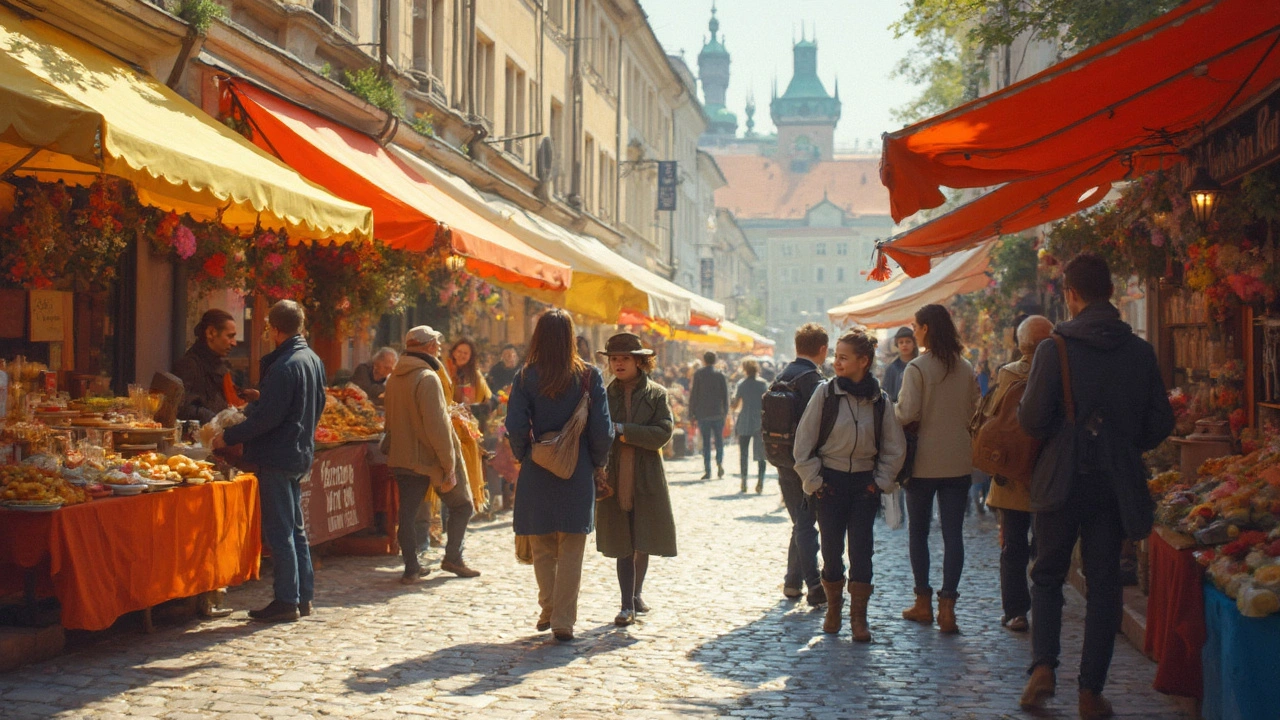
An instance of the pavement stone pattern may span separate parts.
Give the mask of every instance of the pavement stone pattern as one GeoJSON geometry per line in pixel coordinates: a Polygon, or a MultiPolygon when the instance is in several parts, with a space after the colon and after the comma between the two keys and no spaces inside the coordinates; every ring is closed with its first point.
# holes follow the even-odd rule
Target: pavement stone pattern
{"type": "MultiPolygon", "coordinates": [[[[52,660],[0,675],[0,718],[165,718],[169,720],[283,718],[652,718],[665,717],[959,719],[1032,717],[1016,706],[1030,654],[1028,637],[999,627],[997,527],[993,515],[971,515],[965,527],[967,562],[958,610],[961,635],[947,636],[899,617],[912,598],[906,530],[877,525],[876,586],[870,614],[875,642],[865,645],[851,642],[846,621],[838,637],[821,632],[822,610],[784,599],[780,590],[789,525],[772,470],[762,496],[740,494],[736,477],[701,482],[701,458],[668,463],[681,552],[677,559],[653,558],[644,594],[653,611],[632,628],[616,629],[611,622],[619,607],[613,563],[599,555],[589,539],[576,642],[562,645],[534,629],[538,612],[532,568],[515,562],[509,515],[471,526],[466,559],[484,574],[478,579],[459,579],[436,570],[423,585],[401,587],[399,558],[331,557],[318,572],[316,614],[291,625],[249,624],[243,612],[270,601],[270,582],[253,582],[229,592],[229,604],[239,611],[227,619],[161,625],[153,635],[121,631],[52,660]]],[[[1185,718],[1174,702],[1150,689],[1155,667],[1120,636],[1107,692],[1120,718],[1185,718]]],[[[1082,630],[1083,600],[1068,587],[1059,693],[1040,718],[1076,718],[1076,670],[1082,630]]],[[[934,525],[934,573],[940,573],[941,540],[934,525]]]]}

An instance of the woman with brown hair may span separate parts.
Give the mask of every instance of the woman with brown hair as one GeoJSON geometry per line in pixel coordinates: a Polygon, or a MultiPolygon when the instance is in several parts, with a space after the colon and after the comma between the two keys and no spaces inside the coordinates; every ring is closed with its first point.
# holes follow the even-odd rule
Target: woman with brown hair
{"type": "Polygon", "coordinates": [[[876,340],[860,329],[845,333],[836,343],[833,367],[837,376],[819,386],[813,393],[797,428],[794,445],[795,471],[801,478],[805,493],[815,502],[823,562],[821,579],[827,603],[823,632],[834,633],[840,630],[844,588],[844,547],[848,537],[850,621],[853,640],[866,643],[872,639],[866,615],[872,587],[873,530],[882,492],[892,490],[906,454],[906,441],[891,405],[871,371],[875,356],[876,340]]]}
{"type": "Polygon", "coordinates": [[[586,537],[593,529],[597,471],[602,473],[608,461],[613,429],[601,374],[576,353],[573,321],[567,312],[554,308],[539,318],[531,340],[526,365],[515,378],[510,393],[506,423],[511,450],[522,466],[516,488],[513,523],[516,535],[529,536],[541,610],[536,627],[542,632],[550,628],[558,641],[572,641],[586,537]],[[532,443],[559,433],[569,421],[585,392],[588,398],[588,416],[578,444],[578,462],[570,478],[562,479],[532,460],[532,443]]]}
{"type": "Polygon", "coordinates": [[[942,588],[938,592],[938,629],[946,634],[959,632],[955,612],[959,583],[964,564],[963,525],[971,478],[972,449],[968,426],[979,400],[979,390],[971,364],[962,357],[963,347],[948,309],[932,303],[921,307],[915,314],[914,328],[918,343],[926,350],[905,368],[896,413],[903,427],[916,424],[918,443],[910,479],[906,486],[909,527],[909,552],[914,578],[916,603],[902,613],[904,619],[927,624],[933,624],[932,591],[929,580],[930,568],[929,534],[935,495],[937,499],[944,548],[942,588]]]}
{"type": "Polygon", "coordinates": [[[610,338],[600,356],[606,358],[614,377],[607,390],[610,415],[614,422],[614,439],[606,474],[607,496],[597,501],[597,547],[604,556],[616,559],[621,598],[621,610],[614,620],[617,626],[632,625],[637,613],[645,613],[650,608],[640,599],[650,554],[673,558],[676,554],[675,526],[661,452],[672,436],[674,425],[665,387],[649,378],[655,364],[652,350],[644,348],[639,337],[630,333],[620,333],[610,338]]]}
{"type": "Polygon", "coordinates": [[[453,402],[470,406],[484,404],[490,400],[492,393],[478,365],[478,359],[474,342],[465,337],[456,341],[450,348],[446,363],[453,385],[453,402]]]}

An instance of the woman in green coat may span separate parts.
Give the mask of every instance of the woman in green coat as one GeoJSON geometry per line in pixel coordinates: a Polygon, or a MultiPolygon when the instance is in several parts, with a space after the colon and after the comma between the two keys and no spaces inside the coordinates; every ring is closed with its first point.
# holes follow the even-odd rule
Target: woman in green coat
{"type": "Polygon", "coordinates": [[[596,510],[597,545],[600,552],[607,557],[616,558],[622,609],[615,619],[615,625],[624,626],[634,623],[636,614],[649,611],[640,596],[650,555],[676,556],[675,526],[660,449],[672,438],[673,420],[665,388],[647,378],[654,366],[653,351],[643,348],[639,336],[623,332],[610,338],[602,355],[607,357],[614,378],[607,388],[608,403],[615,426],[615,436],[601,490],[596,510]]]}

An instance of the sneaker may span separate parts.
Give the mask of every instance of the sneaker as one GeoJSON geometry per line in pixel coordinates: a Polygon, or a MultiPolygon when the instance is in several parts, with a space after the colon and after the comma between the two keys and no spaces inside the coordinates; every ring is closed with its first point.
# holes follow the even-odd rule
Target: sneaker
{"type": "Polygon", "coordinates": [[[299,619],[299,613],[297,604],[274,600],[270,604],[259,610],[249,612],[250,619],[261,622],[292,622],[299,619]]]}
{"type": "Polygon", "coordinates": [[[405,585],[411,585],[420,582],[430,574],[431,570],[425,567],[421,567],[416,569],[406,568],[400,579],[400,584],[405,585]]]}
{"type": "Polygon", "coordinates": [[[464,562],[454,563],[446,560],[441,562],[440,567],[441,570],[452,573],[459,577],[468,578],[474,578],[480,576],[480,572],[469,567],[464,562]]]}

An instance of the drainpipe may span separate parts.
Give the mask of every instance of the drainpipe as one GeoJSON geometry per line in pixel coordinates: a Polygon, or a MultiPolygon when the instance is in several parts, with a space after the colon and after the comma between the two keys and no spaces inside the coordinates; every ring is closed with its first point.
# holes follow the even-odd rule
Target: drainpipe
{"type": "Polygon", "coordinates": [[[390,10],[391,12],[390,0],[378,0],[379,6],[379,40],[378,44],[379,50],[379,64],[378,77],[385,80],[388,74],[389,64],[390,10]]]}
{"type": "Polygon", "coordinates": [[[476,63],[476,46],[477,42],[476,25],[476,6],[479,0],[464,0],[467,10],[467,33],[465,50],[468,94],[468,112],[473,115],[477,114],[478,99],[477,101],[478,82],[476,63]]]}
{"type": "Polygon", "coordinates": [[[582,37],[582,19],[584,7],[584,0],[575,0],[574,6],[573,39],[572,51],[571,108],[572,125],[570,141],[572,145],[572,161],[570,193],[567,199],[569,205],[580,211],[583,205],[581,194],[582,170],[583,96],[582,57],[581,47],[582,37]]]}
{"type": "Polygon", "coordinates": [[[189,25],[178,55],[165,86],[175,90],[182,79],[191,58],[198,53],[203,44],[205,36],[197,32],[194,27],[189,25]]]}
{"type": "Polygon", "coordinates": [[[622,72],[625,34],[620,29],[618,46],[617,63],[615,70],[616,113],[615,130],[615,159],[614,182],[614,214],[613,221],[615,228],[620,225],[621,193],[620,174],[623,160],[622,149],[623,106],[622,89],[622,72]]]}

